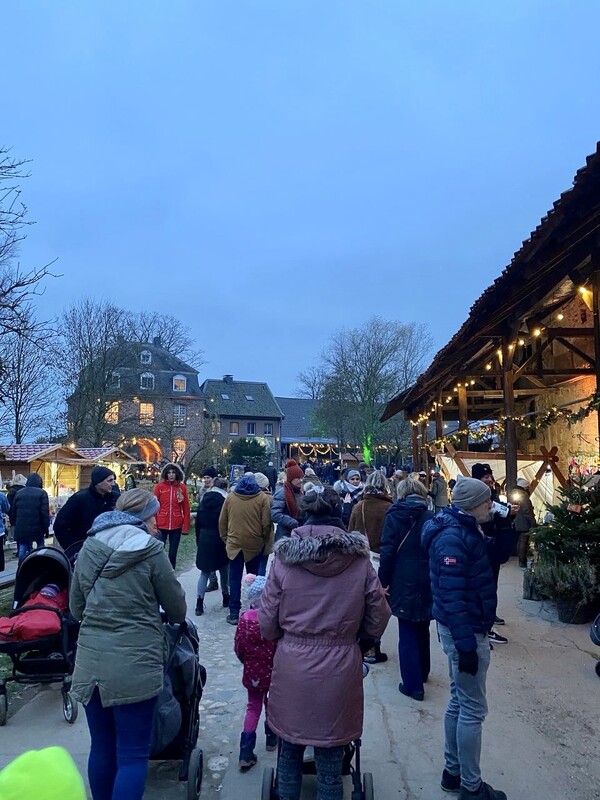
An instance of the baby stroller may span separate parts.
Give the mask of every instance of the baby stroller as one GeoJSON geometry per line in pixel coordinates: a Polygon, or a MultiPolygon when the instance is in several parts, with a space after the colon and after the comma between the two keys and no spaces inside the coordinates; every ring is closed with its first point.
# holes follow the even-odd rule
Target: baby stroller
{"type": "MultiPolygon", "coordinates": [[[[598,615],[592,624],[590,631],[590,637],[595,645],[600,646],[600,615],[598,615]]],[[[600,660],[596,662],[595,671],[598,677],[600,677],[600,660]]]]}
{"type": "Polygon", "coordinates": [[[25,620],[22,615],[32,615],[36,612],[44,612],[53,623],[56,632],[24,640],[0,638],[0,652],[8,655],[12,663],[12,673],[0,675],[0,726],[6,725],[8,708],[7,683],[13,681],[20,684],[30,684],[62,682],[63,718],[71,725],[77,718],[78,705],[70,696],[71,680],[75,659],[75,651],[79,625],[71,616],[68,610],[68,597],[71,581],[71,565],[64,553],[52,547],[41,547],[28,554],[19,565],[16,574],[12,610],[9,616],[10,622],[21,623],[33,620],[32,616],[25,620]],[[67,603],[63,611],[53,608],[50,603],[43,600],[31,604],[31,599],[47,585],[52,585],[62,593],[66,591],[67,603]],[[52,619],[55,613],[58,617],[58,624],[52,619]]]}
{"type": "Polygon", "coordinates": [[[187,782],[187,800],[197,800],[200,795],[203,772],[203,752],[197,745],[200,725],[199,706],[206,680],[206,670],[199,662],[199,639],[197,629],[192,620],[188,619],[181,625],[170,624],[163,616],[166,642],[168,648],[164,676],[163,690],[159,696],[154,719],[150,760],[182,760],[178,780],[187,782]]]}
{"type": "MultiPolygon", "coordinates": [[[[351,800],[374,800],[373,774],[366,772],[361,775],[360,760],[361,739],[357,739],[345,747],[344,757],[342,769],[342,776],[351,776],[352,782],[351,800]]],[[[279,800],[279,793],[277,787],[277,777],[276,770],[271,767],[264,768],[261,795],[261,800],[279,800]]],[[[316,769],[314,759],[305,759],[303,763],[303,775],[316,775],[316,769]]],[[[363,678],[367,676],[369,672],[368,664],[363,664],[363,678]]],[[[278,750],[278,762],[280,753],[280,744],[278,750]]]]}

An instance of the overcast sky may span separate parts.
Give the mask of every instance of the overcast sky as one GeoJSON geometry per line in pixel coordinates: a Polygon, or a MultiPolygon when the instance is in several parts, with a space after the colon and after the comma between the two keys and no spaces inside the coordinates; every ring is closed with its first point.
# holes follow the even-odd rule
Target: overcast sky
{"type": "Polygon", "coordinates": [[[49,282],[39,307],[48,316],[86,293],[130,307],[173,313],[191,328],[207,359],[200,379],[231,373],[238,379],[268,381],[275,394],[294,395],[297,373],[314,362],[332,330],[359,325],[375,313],[392,320],[429,322],[438,350],[462,324],[472,303],[509,262],[513,254],[572,179],[600,138],[599,59],[600,4],[595,0],[368,0],[101,0],[82,2],[28,0],[2,4],[2,103],[0,143],[13,147],[14,156],[33,159],[22,194],[36,223],[22,251],[22,266],[36,266],[55,258],[62,277],[49,282]]]}

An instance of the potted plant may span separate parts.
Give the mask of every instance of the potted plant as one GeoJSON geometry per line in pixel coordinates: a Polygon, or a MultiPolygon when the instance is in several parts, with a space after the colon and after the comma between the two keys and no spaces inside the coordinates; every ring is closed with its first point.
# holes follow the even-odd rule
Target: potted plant
{"type": "Polygon", "coordinates": [[[587,556],[579,556],[568,562],[546,556],[538,559],[532,571],[535,589],[543,596],[555,600],[557,607],[559,621],[574,624],[582,624],[592,620],[595,612],[595,602],[598,597],[598,578],[596,569],[587,556]]]}

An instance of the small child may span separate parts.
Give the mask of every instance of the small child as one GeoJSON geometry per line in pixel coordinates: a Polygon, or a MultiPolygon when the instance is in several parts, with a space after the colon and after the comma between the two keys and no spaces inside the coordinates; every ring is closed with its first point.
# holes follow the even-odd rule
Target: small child
{"type": "MultiPolygon", "coordinates": [[[[235,636],[234,645],[235,654],[244,666],[242,682],[248,693],[248,700],[240,746],[239,765],[240,771],[245,772],[257,763],[257,757],[253,750],[256,744],[256,732],[263,705],[267,711],[267,694],[270,686],[276,642],[264,640],[259,629],[257,606],[266,581],[266,577],[249,574],[244,581],[249,608],[240,617],[235,636]]],[[[265,720],[266,751],[274,751],[277,746],[277,737],[270,729],[265,720]]]]}

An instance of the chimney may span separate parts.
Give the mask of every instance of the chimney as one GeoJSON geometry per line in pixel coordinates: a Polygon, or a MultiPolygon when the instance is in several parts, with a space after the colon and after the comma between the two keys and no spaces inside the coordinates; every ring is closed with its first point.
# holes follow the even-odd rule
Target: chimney
{"type": "Polygon", "coordinates": [[[229,374],[225,374],[223,377],[223,382],[229,384],[233,384],[233,375],[229,374]]]}
{"type": "Polygon", "coordinates": [[[155,346],[160,347],[162,346],[161,341],[161,337],[159,336],[155,336],[153,339],[152,344],[155,346]]]}

